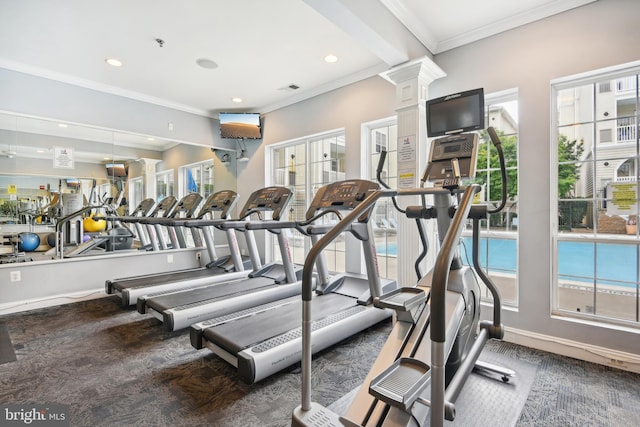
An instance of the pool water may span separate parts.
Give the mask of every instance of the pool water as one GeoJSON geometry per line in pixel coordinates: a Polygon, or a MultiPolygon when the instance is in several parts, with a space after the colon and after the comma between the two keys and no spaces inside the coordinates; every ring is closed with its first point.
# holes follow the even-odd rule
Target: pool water
{"type": "MultiPolygon", "coordinates": [[[[598,284],[612,285],[635,288],[638,281],[638,247],[634,245],[585,242],[558,242],[558,273],[560,279],[580,282],[593,283],[596,278],[598,284]]],[[[517,241],[513,239],[492,239],[481,239],[479,259],[482,266],[488,266],[489,270],[516,275],[517,257],[517,241]],[[490,256],[487,265],[487,245],[490,256]]],[[[376,245],[376,250],[380,256],[397,256],[397,242],[390,242],[386,245],[376,245]]],[[[465,262],[471,263],[472,249],[472,241],[470,237],[464,237],[463,242],[462,257],[465,262]]]]}
{"type": "MultiPolygon", "coordinates": [[[[636,245],[631,245],[585,242],[558,242],[558,274],[560,279],[591,283],[596,279],[598,284],[614,285],[635,288],[638,281],[638,249],[636,245]]],[[[516,270],[517,244],[516,240],[506,239],[488,239],[488,250],[490,255],[488,265],[489,269],[515,274],[516,270]]],[[[481,239],[479,259],[482,265],[486,265],[487,239],[481,239]]],[[[471,256],[471,238],[464,238],[465,243],[469,256],[471,256]]]]}

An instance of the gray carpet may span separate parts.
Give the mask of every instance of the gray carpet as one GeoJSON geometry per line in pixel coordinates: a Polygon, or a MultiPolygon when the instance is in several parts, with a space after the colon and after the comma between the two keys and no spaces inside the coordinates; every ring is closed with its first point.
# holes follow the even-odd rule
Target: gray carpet
{"type": "MultiPolygon", "coordinates": [[[[218,426],[222,427],[251,426],[289,426],[292,409],[300,403],[300,374],[294,367],[254,385],[246,385],[238,379],[234,368],[206,350],[193,350],[186,332],[166,332],[155,318],[141,315],[132,309],[122,309],[116,296],[101,299],[2,316],[0,322],[7,325],[18,361],[0,365],[0,405],[38,403],[69,405],[71,426],[218,426]]],[[[640,376],[507,343],[489,343],[481,358],[486,359],[491,355],[528,363],[537,368],[533,385],[516,425],[521,426],[640,426],[640,376]]],[[[390,322],[384,322],[316,356],[313,365],[313,400],[327,406],[360,385],[390,329],[390,322]]],[[[512,383],[518,387],[523,378],[521,373],[512,383]]]]}
{"type": "MultiPolygon", "coordinates": [[[[456,409],[456,416],[455,423],[446,421],[444,425],[453,425],[483,427],[511,427],[516,425],[526,401],[534,381],[537,369],[536,365],[525,361],[513,359],[497,353],[484,351],[481,360],[516,371],[516,376],[507,383],[503,383],[498,374],[487,374],[480,372],[473,372],[467,381],[455,405],[456,409]]],[[[341,415],[345,413],[358,388],[356,388],[329,406],[332,411],[341,415]]]]}
{"type": "Polygon", "coordinates": [[[17,360],[11,339],[8,330],[7,326],[4,324],[0,324],[0,364],[3,364],[15,361],[17,360]]]}

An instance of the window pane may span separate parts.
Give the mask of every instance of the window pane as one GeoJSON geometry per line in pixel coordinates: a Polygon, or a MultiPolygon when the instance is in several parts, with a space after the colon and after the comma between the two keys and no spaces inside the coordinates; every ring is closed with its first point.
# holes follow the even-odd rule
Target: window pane
{"type": "Polygon", "coordinates": [[[557,111],[558,125],[562,126],[564,125],[589,122],[593,121],[593,110],[594,106],[593,97],[593,85],[585,85],[558,91],[557,102],[557,111]]]}
{"type": "MultiPolygon", "coordinates": [[[[503,302],[512,305],[517,305],[517,233],[519,224],[518,211],[518,108],[517,99],[495,102],[488,99],[485,102],[487,125],[494,127],[500,139],[505,159],[507,178],[507,204],[501,212],[489,215],[488,219],[481,221],[480,259],[483,266],[488,272],[489,276],[501,291],[503,302]]],[[[498,206],[502,198],[502,179],[499,160],[496,148],[490,141],[487,131],[480,132],[475,182],[481,186],[480,200],[494,206],[498,206]]],[[[472,242],[470,237],[466,237],[464,249],[466,253],[464,259],[465,263],[472,263],[472,259],[465,259],[472,256],[472,242]]],[[[490,300],[492,296],[483,285],[483,299],[490,300]]]]}
{"type": "Polygon", "coordinates": [[[557,275],[554,279],[556,292],[556,309],[609,321],[638,322],[639,307],[638,290],[638,232],[637,228],[638,196],[638,108],[637,73],[626,75],[611,75],[600,78],[589,84],[582,84],[556,91],[558,145],[557,182],[558,188],[557,211],[559,228],[556,237],[556,254],[557,275]],[[568,241],[576,236],[585,242],[568,241]]]}

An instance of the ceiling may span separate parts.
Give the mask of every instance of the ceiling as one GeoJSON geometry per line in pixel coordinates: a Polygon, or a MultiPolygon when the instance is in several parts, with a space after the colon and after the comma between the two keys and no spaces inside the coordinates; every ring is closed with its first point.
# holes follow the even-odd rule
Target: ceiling
{"type": "Polygon", "coordinates": [[[503,31],[577,7],[596,0],[275,0],[193,0],[178,2],[174,0],[115,0],[105,1],[69,0],[0,0],[0,67],[28,73],[213,117],[220,111],[240,111],[267,112],[380,73],[406,61],[440,53],[503,31]],[[118,68],[106,65],[105,58],[118,58],[124,65],[118,68]],[[216,68],[204,68],[195,63],[199,59],[214,61],[216,68]],[[328,64],[323,58],[329,54],[337,55],[338,62],[328,64]],[[241,103],[232,102],[233,97],[243,98],[241,103]]]}

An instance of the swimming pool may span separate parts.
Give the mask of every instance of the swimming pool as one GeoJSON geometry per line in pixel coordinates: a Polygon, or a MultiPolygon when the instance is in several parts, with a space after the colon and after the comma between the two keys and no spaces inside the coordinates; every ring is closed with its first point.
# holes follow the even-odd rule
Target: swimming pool
{"type": "MultiPolygon", "coordinates": [[[[596,283],[600,285],[611,285],[636,288],[638,280],[638,247],[634,245],[586,242],[576,242],[560,241],[558,245],[558,276],[560,280],[573,281],[587,283],[596,283]]],[[[487,239],[481,239],[480,250],[480,262],[491,270],[495,270],[515,274],[516,268],[517,244],[515,239],[488,239],[489,263],[487,264],[486,256],[487,248],[487,239]]],[[[471,238],[465,238],[465,244],[471,257],[471,238]]]]}
{"type": "MultiPolygon", "coordinates": [[[[558,271],[559,279],[563,280],[587,283],[597,283],[601,285],[612,285],[635,289],[639,280],[638,265],[638,249],[636,245],[584,242],[571,242],[563,241],[558,243],[558,271]]],[[[513,239],[483,238],[480,243],[479,259],[482,266],[488,267],[492,271],[515,275],[517,263],[517,241],[513,239]],[[490,255],[487,264],[487,248],[490,255]]],[[[380,256],[397,256],[397,242],[390,242],[386,245],[376,245],[376,250],[380,256]]],[[[464,237],[462,254],[464,262],[471,262],[472,241],[470,237],[464,237]]]]}

